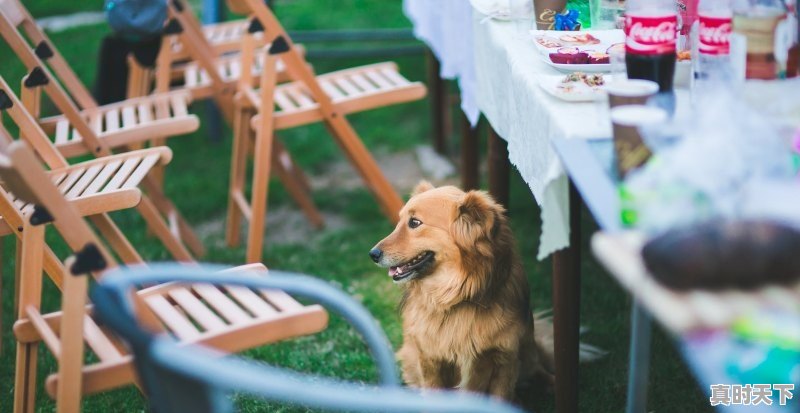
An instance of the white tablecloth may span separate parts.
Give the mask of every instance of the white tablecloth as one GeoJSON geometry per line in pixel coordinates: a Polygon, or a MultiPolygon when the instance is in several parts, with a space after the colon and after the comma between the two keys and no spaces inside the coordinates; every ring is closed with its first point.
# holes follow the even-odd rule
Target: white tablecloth
{"type": "Polygon", "coordinates": [[[468,0],[403,0],[403,11],[413,24],[415,37],[426,43],[440,62],[440,77],[447,79],[457,79],[461,93],[461,107],[469,121],[473,126],[477,124],[480,114],[475,97],[475,68],[473,56],[472,19],[472,8],[468,0]]]}
{"type": "Polygon", "coordinates": [[[541,209],[542,230],[538,258],[542,259],[553,252],[569,245],[568,182],[565,172],[550,143],[552,138],[606,138],[612,135],[605,108],[599,103],[568,103],[552,97],[539,87],[539,80],[544,76],[561,74],[542,61],[534,45],[523,30],[512,22],[492,20],[481,22],[484,16],[476,12],[473,19],[478,107],[498,134],[508,142],[509,158],[530,188],[541,209]]]}

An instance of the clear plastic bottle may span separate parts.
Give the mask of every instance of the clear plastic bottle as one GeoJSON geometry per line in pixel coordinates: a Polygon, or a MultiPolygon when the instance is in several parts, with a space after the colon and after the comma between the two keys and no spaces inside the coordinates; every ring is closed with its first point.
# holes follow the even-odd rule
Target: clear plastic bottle
{"type": "Polygon", "coordinates": [[[701,94],[711,85],[721,83],[728,83],[733,77],[730,54],[730,36],[732,32],[733,13],[730,0],[700,0],[698,7],[698,18],[692,29],[692,44],[694,91],[701,94]]]}

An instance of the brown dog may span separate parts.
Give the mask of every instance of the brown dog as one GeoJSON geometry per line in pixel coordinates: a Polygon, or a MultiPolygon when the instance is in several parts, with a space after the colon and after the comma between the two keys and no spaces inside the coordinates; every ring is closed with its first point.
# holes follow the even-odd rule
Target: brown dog
{"type": "Polygon", "coordinates": [[[534,378],[544,379],[547,384],[552,383],[553,361],[552,326],[545,320],[534,320],[530,310],[529,288],[503,208],[483,191],[464,192],[453,186],[435,188],[427,182],[421,182],[415,189],[411,198],[400,213],[400,221],[394,231],[370,251],[371,258],[379,265],[387,268],[394,282],[406,286],[405,294],[400,306],[403,322],[403,345],[397,354],[402,364],[403,378],[409,385],[428,388],[460,388],[512,400],[517,382],[534,378]]]}

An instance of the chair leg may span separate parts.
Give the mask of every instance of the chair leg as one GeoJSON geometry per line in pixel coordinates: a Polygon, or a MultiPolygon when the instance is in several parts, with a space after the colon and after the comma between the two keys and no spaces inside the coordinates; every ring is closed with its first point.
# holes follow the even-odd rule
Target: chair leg
{"type": "Polygon", "coordinates": [[[38,343],[17,343],[14,397],[14,413],[33,413],[35,405],[36,379],[37,367],[38,343]]]}
{"type": "Polygon", "coordinates": [[[246,178],[246,171],[248,156],[248,150],[249,142],[252,137],[252,129],[250,125],[250,120],[253,114],[251,110],[243,109],[237,109],[234,115],[233,128],[233,134],[231,166],[226,225],[226,241],[228,246],[235,247],[239,246],[240,236],[240,226],[243,213],[239,204],[235,199],[236,196],[243,198],[246,178]]]}
{"type": "Polygon", "coordinates": [[[296,179],[297,182],[301,184],[303,189],[307,192],[311,192],[312,190],[309,180],[307,176],[284,146],[280,139],[277,136],[273,143],[275,149],[275,153],[280,155],[282,160],[284,160],[290,166],[289,170],[296,179]]]}
{"type": "Polygon", "coordinates": [[[265,132],[257,131],[254,152],[254,161],[251,206],[251,217],[248,232],[248,238],[246,256],[246,263],[252,263],[261,262],[263,243],[264,223],[266,218],[269,180],[270,176],[272,152],[272,144],[274,137],[271,129],[265,132]]]}
{"type": "Polygon", "coordinates": [[[319,229],[324,226],[324,219],[314,203],[300,176],[296,171],[300,170],[292,161],[288,154],[282,146],[279,149],[279,139],[274,139],[273,143],[274,147],[272,163],[275,172],[290,195],[303,211],[307,218],[315,228],[319,229]]]}
{"type": "Polygon", "coordinates": [[[154,205],[161,214],[176,223],[179,236],[183,243],[198,257],[205,255],[205,249],[201,242],[194,231],[169,198],[165,196],[163,192],[147,175],[142,182],[147,195],[142,197],[142,199],[148,198],[154,205]]]}
{"type": "Polygon", "coordinates": [[[378,201],[385,215],[393,222],[397,221],[399,212],[403,205],[403,201],[391,185],[371,155],[350,124],[342,115],[333,116],[326,119],[326,125],[346,154],[378,201]]]}
{"type": "Polygon", "coordinates": [[[152,201],[148,197],[143,196],[140,203],[136,208],[145,220],[149,228],[153,231],[155,236],[161,240],[165,247],[170,253],[176,261],[185,261],[190,262],[195,260],[186,248],[175,236],[171,231],[168,225],[152,201]]]}
{"type": "Polygon", "coordinates": [[[114,252],[116,252],[122,261],[127,264],[135,264],[144,263],[142,258],[116,225],[107,214],[94,215],[89,217],[99,231],[106,239],[111,246],[114,252]]]}

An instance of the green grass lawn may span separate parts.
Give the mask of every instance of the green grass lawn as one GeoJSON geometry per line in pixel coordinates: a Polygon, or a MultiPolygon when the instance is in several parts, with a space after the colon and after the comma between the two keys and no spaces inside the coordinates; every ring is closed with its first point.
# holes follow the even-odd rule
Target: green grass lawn
{"type": "MultiPolygon", "coordinates": [[[[328,188],[313,195],[321,209],[347,218],[349,225],[303,243],[266,245],[264,261],[271,267],[309,273],[334,283],[362,301],[377,319],[396,348],[401,342],[400,322],[395,309],[401,293],[367,257],[368,249],[392,229],[365,189],[349,190],[328,188]]],[[[609,351],[609,355],[596,363],[582,366],[580,374],[580,405],[583,412],[622,412],[625,400],[630,299],[590,256],[586,236],[583,241],[581,322],[590,329],[584,339],[609,351]]],[[[210,143],[204,127],[192,135],[168,141],[176,154],[168,170],[166,189],[191,223],[198,225],[220,219],[225,212],[230,150],[229,130],[220,143],[210,143]]],[[[296,370],[349,380],[372,382],[375,376],[371,360],[358,336],[338,317],[332,317],[330,327],[320,334],[248,351],[247,356],[296,370]]],[[[408,27],[410,23],[402,16],[400,0],[339,0],[334,2],[305,0],[278,0],[277,13],[289,30],[408,27]]],[[[648,411],[665,412],[709,411],[705,398],[680,360],[669,338],[659,330],[654,336],[648,411]]],[[[352,116],[352,122],[372,151],[391,152],[405,150],[428,141],[429,132],[427,100],[352,116]]],[[[539,210],[526,185],[515,173],[512,178],[510,214],[531,284],[531,297],[536,308],[551,307],[551,261],[535,261],[540,231],[539,210]]],[[[3,249],[3,352],[0,358],[0,411],[11,411],[14,368],[14,343],[10,328],[14,320],[12,295],[14,256],[13,242],[7,240],[3,249]]],[[[96,68],[95,56],[102,37],[109,32],[103,24],[54,33],[51,38],[85,83],[92,85],[96,68]]],[[[321,126],[294,129],[281,134],[289,149],[311,174],[320,173],[324,164],[344,158],[321,126]]],[[[146,410],[143,397],[131,386],[84,399],[86,412],[134,412],[146,410]]],[[[141,253],[149,260],[169,259],[157,241],[145,234],[143,220],[131,213],[116,213],[114,217],[141,253]]],[[[74,1],[32,0],[24,2],[37,17],[101,8],[101,1],[74,1]]],[[[24,71],[4,44],[0,46],[0,72],[12,85],[17,84],[24,71]]],[[[205,260],[239,265],[244,259],[244,248],[230,249],[212,245],[205,260]]],[[[412,79],[424,80],[425,62],[421,55],[397,59],[403,73],[412,79]]],[[[307,411],[300,407],[271,405],[243,398],[240,404],[243,411],[307,411]]],[[[313,62],[319,72],[370,62],[366,60],[323,60],[313,62]]],[[[530,406],[540,412],[554,411],[552,394],[535,394],[530,406]]],[[[286,193],[273,181],[269,206],[291,205],[286,193]]],[[[52,285],[46,287],[42,305],[50,310],[58,308],[58,295],[52,285]]],[[[39,370],[40,381],[55,369],[51,359],[42,355],[39,370]]],[[[38,411],[53,411],[53,404],[39,386],[38,411]]],[[[588,214],[584,214],[584,234],[590,234],[597,229],[588,214]]],[[[193,108],[202,121],[206,113],[202,104],[193,108]]],[[[60,241],[50,234],[56,244],[60,241]]]]}

